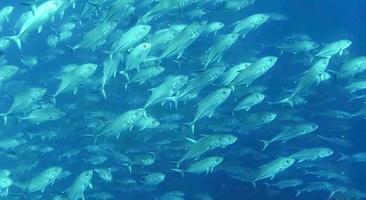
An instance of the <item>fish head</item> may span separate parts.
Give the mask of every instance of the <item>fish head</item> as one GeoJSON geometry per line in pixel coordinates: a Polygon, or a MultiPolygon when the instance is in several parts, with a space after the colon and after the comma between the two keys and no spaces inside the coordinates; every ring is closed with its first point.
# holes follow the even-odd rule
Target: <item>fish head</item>
{"type": "Polygon", "coordinates": [[[319,48],[321,46],[319,44],[315,42],[310,41],[308,42],[309,50],[314,50],[319,48]]]}
{"type": "Polygon", "coordinates": [[[82,65],[83,67],[79,69],[81,69],[80,73],[86,76],[89,76],[94,73],[98,66],[97,64],[91,63],[87,63],[82,65]]]}
{"type": "Polygon", "coordinates": [[[30,91],[29,91],[32,95],[32,99],[39,99],[41,98],[46,94],[47,90],[46,88],[30,88],[30,91]]]}
{"type": "Polygon", "coordinates": [[[158,66],[154,68],[153,73],[155,75],[157,75],[165,71],[165,68],[160,66],[158,66]]]}
{"type": "Polygon", "coordinates": [[[256,25],[260,25],[266,22],[270,17],[269,15],[263,14],[256,14],[254,17],[254,24],[256,25]]]}
{"type": "Polygon", "coordinates": [[[270,112],[268,113],[267,113],[265,118],[269,121],[270,121],[274,120],[277,116],[277,114],[275,113],[270,112]]]}
{"type": "Polygon", "coordinates": [[[91,180],[93,176],[93,170],[89,170],[82,172],[80,175],[80,176],[82,183],[86,184],[90,183],[91,180]]]}
{"type": "Polygon", "coordinates": [[[268,56],[263,58],[266,64],[266,66],[272,67],[277,62],[278,58],[279,57],[272,56],[268,56]]]}
{"type": "Polygon", "coordinates": [[[4,177],[2,176],[6,177],[10,175],[11,173],[11,171],[7,169],[2,169],[4,170],[0,170],[0,177],[4,177]]]}
{"type": "Polygon", "coordinates": [[[319,152],[319,156],[320,158],[324,158],[330,156],[334,153],[333,150],[332,150],[328,148],[324,148],[320,150],[322,151],[319,152]]]}
{"type": "Polygon", "coordinates": [[[261,93],[255,93],[254,96],[256,99],[264,99],[265,95],[261,93]]]}
{"type": "Polygon", "coordinates": [[[315,123],[311,123],[310,125],[309,123],[309,131],[316,131],[314,130],[318,129],[319,125],[315,123]]]}
{"type": "Polygon", "coordinates": [[[20,69],[20,68],[14,65],[8,65],[6,66],[11,74],[16,74],[20,69]]]}
{"type": "Polygon", "coordinates": [[[218,90],[217,93],[216,100],[220,102],[221,102],[228,98],[230,95],[232,91],[230,88],[222,88],[218,90]]]}
{"type": "Polygon", "coordinates": [[[115,29],[118,23],[117,21],[109,21],[111,22],[107,22],[105,29],[107,33],[108,33],[115,29]]]}
{"type": "Polygon", "coordinates": [[[291,166],[295,163],[296,159],[288,157],[284,157],[286,158],[281,158],[281,160],[279,164],[279,168],[281,169],[285,169],[291,166]]]}
{"type": "Polygon", "coordinates": [[[177,90],[178,90],[186,84],[188,80],[188,76],[182,75],[178,75],[180,76],[175,76],[177,77],[173,78],[173,88],[177,90]]]}
{"type": "Polygon", "coordinates": [[[146,51],[150,50],[152,46],[150,43],[142,43],[141,46],[141,48],[145,50],[146,51]]]}
{"type": "Polygon", "coordinates": [[[48,179],[52,180],[55,179],[62,173],[63,169],[62,167],[51,167],[53,168],[49,168],[51,169],[49,170],[47,175],[48,179]]]}
{"type": "Polygon", "coordinates": [[[13,184],[13,180],[7,177],[0,177],[0,188],[7,188],[9,187],[13,184]]]}
{"type": "Polygon", "coordinates": [[[216,157],[212,157],[212,163],[211,161],[212,166],[216,166],[220,164],[221,162],[222,164],[223,158],[224,157],[214,156],[216,157]]]}
{"type": "Polygon", "coordinates": [[[224,27],[226,25],[224,23],[220,22],[214,22],[212,23],[211,23],[208,25],[212,27],[216,30],[218,30],[224,27]]]}
{"type": "Polygon", "coordinates": [[[155,161],[155,156],[151,154],[147,155],[142,161],[144,164],[145,165],[152,165],[155,161]]]}
{"type": "Polygon", "coordinates": [[[7,6],[3,8],[2,11],[3,11],[5,15],[9,15],[14,11],[14,7],[12,6],[7,6]]]}
{"type": "Polygon", "coordinates": [[[143,117],[147,118],[146,110],[144,109],[135,109],[137,110],[133,110],[133,113],[132,111],[131,116],[132,120],[136,122],[137,121],[143,117]]]}
{"type": "Polygon", "coordinates": [[[338,41],[338,46],[343,49],[347,48],[352,45],[352,41],[347,39],[343,39],[338,41]]]}
{"type": "Polygon", "coordinates": [[[220,137],[220,139],[221,143],[226,146],[229,145],[230,145],[236,142],[238,138],[235,136],[230,134],[226,134],[220,137]]]}

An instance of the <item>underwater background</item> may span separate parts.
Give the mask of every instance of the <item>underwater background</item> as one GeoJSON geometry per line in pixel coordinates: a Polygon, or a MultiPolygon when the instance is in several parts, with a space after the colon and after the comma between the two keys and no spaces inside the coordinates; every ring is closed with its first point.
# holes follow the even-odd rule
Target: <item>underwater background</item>
{"type": "Polygon", "coordinates": [[[144,199],[171,200],[193,199],[202,200],[273,200],[313,199],[320,200],[341,200],[366,199],[366,149],[365,144],[366,90],[366,1],[359,0],[90,0],[0,0],[0,118],[0,179],[0,199],[34,199],[57,200],[97,199],[138,200],[144,199]]]}

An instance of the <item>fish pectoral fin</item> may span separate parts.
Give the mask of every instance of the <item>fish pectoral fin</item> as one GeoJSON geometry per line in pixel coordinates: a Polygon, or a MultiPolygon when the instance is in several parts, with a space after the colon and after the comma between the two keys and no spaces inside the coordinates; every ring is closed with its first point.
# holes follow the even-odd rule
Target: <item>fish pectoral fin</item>
{"type": "Polygon", "coordinates": [[[43,26],[39,26],[37,30],[39,32],[37,33],[41,33],[43,28],[43,26]]]}
{"type": "Polygon", "coordinates": [[[191,138],[187,137],[185,137],[186,140],[193,143],[196,143],[197,141],[191,138]]]}
{"type": "Polygon", "coordinates": [[[78,91],[78,87],[74,89],[73,94],[76,95],[78,91]]]}
{"type": "Polygon", "coordinates": [[[210,111],[212,112],[208,113],[208,118],[210,118],[214,115],[214,111],[210,111]]]}

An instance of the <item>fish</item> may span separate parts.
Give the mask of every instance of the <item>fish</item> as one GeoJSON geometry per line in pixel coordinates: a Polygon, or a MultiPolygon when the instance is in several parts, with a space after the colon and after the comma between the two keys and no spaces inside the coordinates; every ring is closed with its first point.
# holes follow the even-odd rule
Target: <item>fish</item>
{"type": "Polygon", "coordinates": [[[125,75],[126,79],[129,80],[129,77],[127,72],[136,69],[138,73],[139,70],[140,72],[140,65],[147,57],[150,52],[151,48],[151,44],[147,43],[143,43],[137,46],[133,49],[131,51],[127,58],[126,62],[126,66],[124,70],[119,72],[124,75],[125,75]]]}
{"type": "Polygon", "coordinates": [[[92,183],[91,183],[93,176],[93,170],[87,170],[82,172],[74,179],[74,180],[71,185],[67,190],[67,198],[70,200],[86,199],[85,198],[84,193],[88,187],[92,188],[92,183]]]}
{"type": "Polygon", "coordinates": [[[352,45],[352,41],[347,39],[341,39],[336,41],[325,45],[316,53],[314,57],[327,58],[331,57],[337,54],[338,54],[341,56],[342,56],[345,50],[352,45]]]}
{"type": "Polygon", "coordinates": [[[257,13],[259,14],[254,14],[246,18],[235,22],[234,24],[233,33],[242,35],[243,38],[245,38],[248,33],[253,30],[257,29],[266,22],[267,22],[270,16],[269,16],[265,14],[257,13]]]}
{"type": "Polygon", "coordinates": [[[136,25],[131,28],[127,31],[118,39],[113,42],[110,48],[106,53],[108,53],[111,60],[114,56],[115,56],[120,53],[124,53],[134,46],[134,45],[138,43],[144,38],[145,38],[150,31],[152,26],[148,25],[136,25]]]}
{"type": "Polygon", "coordinates": [[[310,69],[305,72],[304,72],[302,76],[298,82],[296,87],[289,96],[275,103],[285,103],[289,104],[293,109],[294,106],[293,99],[298,95],[299,95],[305,90],[307,90],[314,86],[318,86],[321,81],[321,77],[327,68],[329,63],[329,58],[322,58],[324,59],[320,59],[313,64],[310,69]]]}
{"type": "Polygon", "coordinates": [[[206,51],[207,56],[207,60],[205,64],[204,69],[206,69],[210,63],[217,62],[217,63],[220,62],[223,55],[237,40],[239,36],[239,34],[232,33],[234,34],[228,34],[219,39],[217,43],[216,43],[212,46],[206,51]]]}
{"type": "Polygon", "coordinates": [[[20,69],[18,66],[12,65],[4,65],[0,67],[0,86],[4,84],[4,82],[5,82],[11,79],[16,76],[20,69]]]}
{"type": "Polygon", "coordinates": [[[276,159],[259,167],[258,167],[256,175],[252,181],[251,181],[254,186],[255,186],[257,181],[269,178],[272,180],[273,180],[276,175],[281,172],[284,171],[290,167],[295,163],[295,159],[290,157],[280,157],[276,159]]]}
{"type": "Polygon", "coordinates": [[[332,155],[334,151],[328,148],[318,147],[320,148],[315,148],[303,149],[297,152],[290,155],[290,157],[296,159],[297,162],[302,162],[308,160],[314,160],[328,157],[332,155]]]}
{"type": "Polygon", "coordinates": [[[47,169],[41,172],[33,178],[30,180],[29,184],[26,189],[30,193],[40,191],[43,193],[45,190],[49,185],[53,185],[55,181],[62,172],[63,170],[63,168],[58,166],[54,166],[54,167],[47,168],[47,169]]]}
{"type": "Polygon", "coordinates": [[[102,129],[96,136],[95,142],[98,137],[103,136],[108,136],[112,135],[113,137],[114,135],[117,140],[120,136],[121,132],[126,131],[131,131],[137,121],[141,119],[142,117],[146,116],[146,111],[143,109],[133,109],[125,112],[113,118],[110,122],[106,123],[104,127],[102,129]]]}
{"type": "Polygon", "coordinates": [[[7,6],[3,7],[0,11],[0,31],[3,31],[3,25],[5,22],[9,22],[9,19],[14,10],[14,7],[12,6],[7,6]]]}
{"type": "Polygon", "coordinates": [[[82,48],[87,49],[95,49],[99,42],[103,41],[116,27],[117,26],[117,22],[113,21],[109,22],[105,22],[100,24],[89,31],[83,35],[81,39],[78,43],[71,47],[69,47],[73,52],[78,49],[82,48]]]}
{"type": "Polygon", "coordinates": [[[179,59],[183,54],[186,49],[195,41],[196,41],[206,28],[207,24],[207,21],[202,21],[200,22],[196,21],[186,27],[178,33],[176,35],[173,40],[171,40],[167,47],[160,56],[159,58],[161,59],[176,55],[177,57],[175,58],[179,59]]]}
{"type": "Polygon", "coordinates": [[[19,31],[17,35],[4,37],[5,38],[15,42],[18,48],[18,49],[22,49],[21,38],[29,32],[33,30],[38,29],[39,34],[42,30],[43,26],[46,22],[51,20],[60,10],[65,2],[62,0],[48,0],[43,3],[38,6],[37,6],[26,14],[27,16],[24,20],[19,31]]]}
{"type": "Polygon", "coordinates": [[[144,185],[152,186],[156,186],[161,183],[165,180],[165,174],[161,172],[154,172],[150,173],[142,178],[142,183],[146,184],[144,185]]]}
{"type": "Polygon", "coordinates": [[[176,75],[174,76],[170,76],[166,77],[163,83],[158,86],[154,88],[148,89],[151,93],[150,97],[147,100],[145,104],[144,109],[145,109],[157,103],[162,102],[166,100],[166,98],[170,97],[177,93],[187,82],[188,81],[188,77],[184,75],[176,75]]]}
{"type": "Polygon", "coordinates": [[[144,84],[147,81],[162,74],[165,70],[165,68],[161,66],[151,66],[153,67],[149,67],[141,69],[129,79],[127,83],[125,83],[125,90],[127,90],[128,85],[132,83],[137,83],[140,85],[144,84]]]}
{"type": "Polygon", "coordinates": [[[45,88],[36,87],[32,87],[24,90],[18,93],[14,96],[13,101],[10,107],[7,112],[3,113],[0,114],[1,117],[3,117],[4,124],[7,124],[7,119],[10,114],[16,113],[24,111],[35,103],[41,100],[46,95],[47,89],[45,88]]]}
{"type": "Polygon", "coordinates": [[[216,90],[197,103],[196,107],[197,107],[196,113],[194,119],[190,122],[186,124],[186,125],[190,127],[193,134],[195,131],[195,123],[199,120],[205,117],[207,117],[211,118],[215,111],[215,109],[225,102],[230,95],[231,93],[231,89],[229,88],[221,88],[216,90]]]}
{"type": "Polygon", "coordinates": [[[270,69],[275,65],[278,59],[277,57],[273,56],[267,56],[259,59],[251,65],[240,72],[231,82],[229,86],[232,88],[235,88],[235,86],[243,85],[247,86],[247,87],[251,85],[253,81],[262,76],[270,69]]]}
{"type": "Polygon", "coordinates": [[[76,94],[78,90],[80,85],[95,72],[98,66],[97,64],[91,63],[86,63],[78,66],[76,67],[78,68],[73,68],[65,74],[60,77],[61,81],[56,91],[51,97],[54,99],[59,95],[66,92],[73,91],[74,94],[76,94]]]}
{"type": "Polygon", "coordinates": [[[196,141],[190,138],[186,138],[193,143],[192,144],[188,149],[188,150],[183,156],[177,163],[177,167],[179,168],[180,164],[186,160],[191,159],[196,159],[198,158],[205,153],[211,150],[218,148],[224,148],[229,145],[231,145],[236,142],[238,138],[236,136],[229,134],[214,134],[206,136],[205,136],[200,139],[196,141]]]}
{"type": "Polygon", "coordinates": [[[103,63],[103,75],[101,81],[101,92],[105,100],[106,98],[107,100],[107,96],[105,91],[105,87],[107,83],[111,78],[115,78],[117,74],[119,65],[121,62],[121,58],[117,57],[110,59],[106,59],[103,63]]]}
{"type": "Polygon", "coordinates": [[[270,140],[266,141],[267,140],[259,140],[263,143],[263,147],[262,150],[265,150],[268,146],[270,144],[275,141],[280,141],[284,143],[291,139],[299,137],[315,131],[318,129],[319,125],[315,123],[303,123],[294,126],[286,127],[280,133],[275,136],[270,140]]]}
{"type": "Polygon", "coordinates": [[[233,109],[233,112],[243,110],[248,111],[254,106],[257,104],[261,103],[264,100],[265,96],[264,94],[260,93],[252,93],[239,102],[237,106],[233,109]]]}
{"type": "Polygon", "coordinates": [[[215,156],[211,156],[213,157],[207,157],[197,161],[194,163],[188,166],[187,169],[181,170],[177,169],[173,169],[173,170],[182,174],[182,176],[186,173],[200,174],[205,173],[206,175],[213,172],[214,169],[223,162],[223,157],[215,156]]]}
{"type": "Polygon", "coordinates": [[[33,110],[28,113],[23,117],[17,118],[22,121],[24,120],[36,124],[40,124],[45,122],[57,120],[65,116],[67,114],[55,107],[50,106],[46,106],[46,107],[33,110]]]}

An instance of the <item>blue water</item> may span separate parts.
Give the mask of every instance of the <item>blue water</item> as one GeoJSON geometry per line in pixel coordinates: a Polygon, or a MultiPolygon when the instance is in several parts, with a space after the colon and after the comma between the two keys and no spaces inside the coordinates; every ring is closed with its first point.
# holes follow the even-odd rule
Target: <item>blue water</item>
{"type": "MultiPolygon", "coordinates": [[[[55,106],[66,114],[55,120],[38,123],[20,119],[36,109],[37,105],[27,105],[25,109],[9,114],[7,125],[0,122],[0,169],[10,170],[9,178],[14,182],[8,188],[9,193],[0,199],[53,199],[57,196],[67,200],[68,189],[82,171],[102,168],[111,170],[113,181],[105,182],[95,170],[91,182],[93,189],[87,188],[84,193],[86,199],[96,199],[89,195],[104,192],[111,195],[110,199],[158,199],[168,192],[181,191],[185,196],[170,196],[170,199],[260,200],[327,199],[366,199],[365,160],[356,163],[351,157],[338,161],[342,154],[349,155],[365,152],[365,111],[357,115],[351,115],[365,108],[365,89],[354,93],[342,89],[350,83],[365,79],[365,72],[346,78],[340,77],[340,67],[353,58],[366,55],[365,36],[366,2],[362,0],[276,0],[257,0],[254,4],[240,10],[225,10],[224,4],[208,0],[204,3],[169,10],[147,23],[151,28],[149,35],[137,43],[149,42],[148,38],[160,30],[175,24],[191,24],[196,21],[221,22],[226,25],[216,33],[202,33],[184,52],[179,59],[176,55],[159,59],[161,51],[151,53],[148,57],[156,59],[155,63],[166,68],[163,73],[141,84],[131,83],[124,91],[125,78],[119,73],[108,81],[105,88],[108,99],[104,99],[100,91],[100,80],[103,75],[103,62],[109,59],[108,51],[113,41],[136,24],[157,2],[148,6],[141,6],[142,1],[137,0],[131,4],[137,8],[134,13],[118,21],[117,27],[94,49],[83,48],[71,50],[88,32],[103,21],[104,14],[108,12],[113,0],[107,0],[99,6],[99,16],[96,11],[88,13],[89,17],[79,17],[82,9],[88,1],[76,0],[76,8],[68,7],[61,18],[59,13],[55,14],[54,20],[46,20],[40,33],[36,29],[28,32],[22,40],[22,49],[17,48],[16,44],[10,40],[9,46],[1,50],[3,59],[7,60],[0,67],[11,64],[20,68],[12,78],[0,84],[0,113],[6,113],[17,95],[28,88],[35,87],[47,88],[47,94],[35,103],[55,106]],[[256,29],[250,31],[246,37],[241,36],[223,55],[219,64],[226,63],[227,69],[242,62],[253,62],[265,56],[275,56],[279,58],[272,68],[249,86],[265,86],[265,100],[248,111],[242,110],[232,116],[232,110],[244,96],[240,95],[247,87],[236,87],[231,94],[214,112],[211,118],[206,116],[196,122],[194,134],[186,124],[193,120],[200,101],[222,86],[211,83],[198,92],[198,96],[184,103],[180,101],[177,109],[172,102],[162,101],[146,108],[146,112],[160,122],[159,126],[142,130],[135,126],[131,130],[123,130],[120,138],[103,136],[95,143],[93,137],[102,131],[114,117],[133,109],[143,108],[151,93],[147,90],[158,86],[171,75],[186,75],[191,79],[205,72],[200,57],[224,35],[231,33],[235,22],[257,13],[280,14],[286,18],[279,20],[271,19],[256,29]],[[312,58],[323,46],[341,39],[352,40],[352,45],[341,54],[332,55],[327,70],[331,77],[310,88],[308,92],[300,95],[307,101],[292,108],[287,104],[272,103],[287,97],[301,80],[300,78],[313,64],[312,58]],[[216,133],[233,135],[238,138],[236,142],[223,148],[212,149],[195,159],[184,161],[180,169],[184,170],[193,163],[210,156],[220,156],[224,160],[210,173],[185,173],[183,177],[172,169],[178,168],[175,164],[192,145],[184,137],[199,139],[216,133]],[[261,166],[280,157],[286,157],[304,148],[326,147],[334,152],[330,157],[300,162],[277,174],[273,180],[267,178],[257,180],[255,188],[251,182],[232,176],[238,172],[227,170],[232,166],[239,166],[243,171],[247,169],[259,170],[261,166]],[[52,96],[60,84],[59,74],[65,65],[93,63],[99,66],[94,73],[80,84],[76,95],[71,91],[60,94],[55,103],[52,96]],[[320,127],[313,133],[284,142],[273,142],[264,152],[258,139],[270,139],[286,127],[297,125],[303,121],[317,123],[320,127]],[[51,166],[59,166],[72,174],[55,180],[54,185],[47,185],[45,191],[28,192],[27,186],[38,174],[51,166]],[[286,41],[286,37],[295,34],[306,34],[320,46],[301,55],[283,51],[277,47],[286,41]],[[61,24],[68,21],[77,24],[70,39],[58,43],[56,47],[48,46],[47,39],[61,24]],[[244,121],[249,115],[263,112],[274,112],[278,117],[268,124],[248,130],[244,121]],[[114,157],[112,152],[122,153],[131,159],[139,155],[154,155],[154,164],[141,166],[131,161],[122,164],[114,157]],[[283,189],[277,189],[266,185],[293,178],[304,180],[304,185],[283,189]],[[296,196],[296,192],[301,190],[314,181],[325,181],[333,187],[316,190],[296,196]],[[149,186],[142,181],[144,176],[153,172],[163,172],[166,178],[155,186],[149,186]],[[339,177],[325,177],[309,175],[306,171],[329,170],[339,177]],[[196,8],[202,8],[207,14],[201,17],[189,18],[186,13],[196,8]],[[352,117],[337,118],[323,113],[331,111],[342,111],[352,117]],[[87,161],[94,155],[104,156],[107,160],[99,164],[93,164],[87,161]],[[29,67],[20,60],[34,56],[38,61],[35,66],[29,67]],[[8,148],[2,147],[2,142],[10,139],[20,142],[17,146],[8,148]],[[49,131],[57,133],[55,137],[43,138],[35,135],[49,131]],[[69,158],[60,155],[71,150],[77,150],[78,154],[69,158]],[[327,141],[320,139],[318,135],[339,140],[327,141]],[[303,164],[312,166],[305,170],[298,168],[303,164]],[[136,182],[130,184],[123,183],[127,178],[136,182]],[[174,120],[171,114],[179,115],[180,119],[174,120]],[[102,116],[90,119],[96,112],[102,116]],[[46,146],[52,150],[42,152],[46,146]],[[90,147],[99,148],[96,153],[90,147]],[[164,117],[174,121],[169,123],[164,117]],[[162,129],[165,125],[172,129],[162,129]],[[130,164],[133,171],[127,170],[130,164]],[[205,194],[207,198],[197,196],[205,194]],[[288,115],[291,120],[284,120],[288,115]],[[248,149],[253,152],[245,154],[248,149]]],[[[0,38],[16,35],[20,29],[14,26],[23,13],[31,11],[30,5],[22,5],[22,0],[2,0],[0,8],[13,5],[14,9],[0,32],[0,38]]],[[[123,71],[128,55],[137,44],[122,53],[118,71],[123,71]]],[[[39,0],[34,5],[41,5],[46,0],[39,0]]],[[[168,47],[169,43],[162,45],[162,50],[168,47]]],[[[208,70],[216,64],[211,63],[208,70]]]]}

